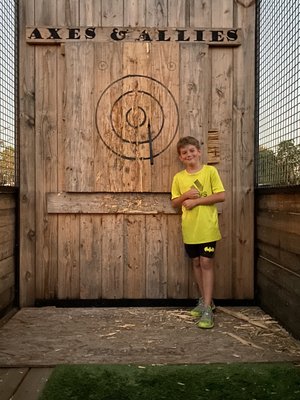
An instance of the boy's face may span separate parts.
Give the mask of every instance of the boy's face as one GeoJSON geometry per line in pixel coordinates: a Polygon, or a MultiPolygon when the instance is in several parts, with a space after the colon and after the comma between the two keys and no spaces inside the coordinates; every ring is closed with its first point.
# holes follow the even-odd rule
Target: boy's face
{"type": "Polygon", "coordinates": [[[180,149],[179,158],[181,162],[185,165],[193,165],[199,162],[201,154],[201,151],[196,146],[189,144],[181,148],[180,149]]]}

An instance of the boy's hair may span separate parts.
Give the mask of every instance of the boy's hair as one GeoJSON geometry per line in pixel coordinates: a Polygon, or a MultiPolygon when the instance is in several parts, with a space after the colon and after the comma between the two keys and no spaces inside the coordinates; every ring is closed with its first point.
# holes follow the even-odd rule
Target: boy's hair
{"type": "Polygon", "coordinates": [[[194,145],[199,151],[201,148],[200,143],[195,137],[191,136],[185,136],[180,139],[177,144],[177,151],[179,155],[180,153],[181,148],[182,148],[188,145],[194,145]]]}

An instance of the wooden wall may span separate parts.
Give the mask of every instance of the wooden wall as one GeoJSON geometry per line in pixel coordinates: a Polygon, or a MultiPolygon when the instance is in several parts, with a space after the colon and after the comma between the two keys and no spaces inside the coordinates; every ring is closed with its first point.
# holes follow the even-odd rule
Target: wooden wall
{"type": "MultiPolygon", "coordinates": [[[[218,157],[214,162],[224,182],[228,198],[220,208],[220,223],[223,236],[217,253],[215,297],[225,299],[253,299],[253,223],[254,57],[255,3],[247,0],[98,0],[21,0],[20,5],[20,217],[20,275],[21,305],[33,305],[36,299],[161,298],[190,298],[196,295],[189,262],[183,251],[180,229],[180,217],[171,209],[169,200],[172,175],[181,168],[176,156],[176,141],[181,136],[192,134],[204,142],[204,161],[209,161],[208,132],[218,138],[218,157]],[[149,160],[127,160],[109,151],[99,137],[96,124],[106,125],[105,115],[98,121],[97,106],[110,83],[127,74],[141,74],[153,77],[152,82],[163,82],[165,100],[171,112],[164,113],[167,126],[176,133],[168,148],[150,164],[149,160]],[[235,47],[214,47],[195,43],[131,44],[99,45],[70,43],[65,45],[29,45],[25,39],[25,26],[174,27],[242,28],[243,45],[235,47]],[[175,110],[172,98],[178,107],[178,130],[175,110]]],[[[128,148],[122,145],[122,152],[128,148]]]]}
{"type": "Polygon", "coordinates": [[[15,304],[15,287],[16,255],[16,206],[17,202],[15,193],[0,193],[0,315],[15,304]]]}
{"type": "Polygon", "coordinates": [[[300,338],[300,194],[257,194],[257,226],[256,231],[257,239],[256,243],[257,249],[257,268],[256,276],[258,300],[262,308],[282,323],[295,337],[300,338]]]}

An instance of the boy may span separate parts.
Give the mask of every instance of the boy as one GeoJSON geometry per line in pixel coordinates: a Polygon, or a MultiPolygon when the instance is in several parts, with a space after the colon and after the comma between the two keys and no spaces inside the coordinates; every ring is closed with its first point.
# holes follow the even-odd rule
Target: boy
{"type": "Polygon", "coordinates": [[[214,305],[212,301],[212,296],[214,281],[213,259],[216,245],[216,241],[221,239],[218,223],[218,213],[215,204],[216,203],[225,201],[225,191],[221,180],[215,167],[206,165],[202,165],[200,159],[201,155],[200,144],[198,140],[191,136],[187,136],[180,139],[177,145],[177,149],[180,161],[184,164],[185,168],[174,176],[172,186],[172,207],[182,207],[182,230],[183,240],[187,254],[193,260],[193,269],[200,296],[197,306],[191,311],[191,315],[200,318],[198,325],[201,328],[210,328],[214,327],[213,314],[214,305]]]}

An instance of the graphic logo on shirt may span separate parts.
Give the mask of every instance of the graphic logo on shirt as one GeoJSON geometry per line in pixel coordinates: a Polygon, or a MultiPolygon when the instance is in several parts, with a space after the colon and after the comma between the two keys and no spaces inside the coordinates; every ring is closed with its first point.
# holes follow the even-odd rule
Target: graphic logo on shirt
{"type": "Polygon", "coordinates": [[[194,184],[194,185],[199,192],[201,197],[207,197],[207,192],[205,191],[203,191],[203,186],[198,179],[196,179],[193,184],[194,184]]]}
{"type": "Polygon", "coordinates": [[[205,252],[209,252],[213,253],[215,250],[215,248],[214,247],[210,247],[206,246],[204,249],[205,252]]]}

